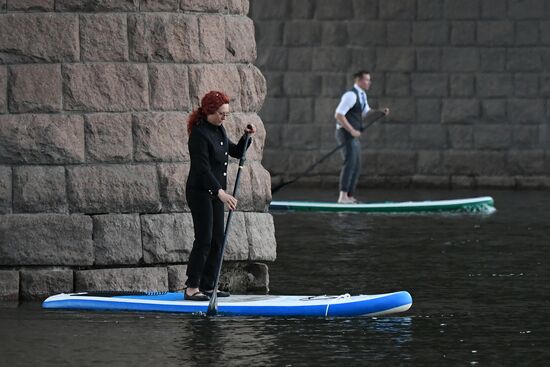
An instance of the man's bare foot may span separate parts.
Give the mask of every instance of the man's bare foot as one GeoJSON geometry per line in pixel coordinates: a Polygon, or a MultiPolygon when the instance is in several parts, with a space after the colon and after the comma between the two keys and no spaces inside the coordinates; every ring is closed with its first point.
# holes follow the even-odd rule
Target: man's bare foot
{"type": "Polygon", "coordinates": [[[350,203],[347,192],[341,191],[340,190],[339,196],[337,202],[340,203],[350,203]]]}
{"type": "Polygon", "coordinates": [[[355,201],[349,200],[351,199],[347,197],[345,198],[339,198],[337,202],[343,204],[350,204],[354,202],[355,201]]]}

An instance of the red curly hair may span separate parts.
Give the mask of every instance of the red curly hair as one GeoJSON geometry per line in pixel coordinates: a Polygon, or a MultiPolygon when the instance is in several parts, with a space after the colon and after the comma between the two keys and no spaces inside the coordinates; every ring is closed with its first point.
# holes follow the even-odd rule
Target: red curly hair
{"type": "Polygon", "coordinates": [[[210,91],[201,99],[201,103],[200,107],[192,112],[188,119],[188,123],[187,128],[189,136],[193,128],[201,119],[205,119],[207,115],[213,114],[224,104],[228,104],[230,100],[229,96],[228,96],[222,92],[216,91],[210,91]]]}

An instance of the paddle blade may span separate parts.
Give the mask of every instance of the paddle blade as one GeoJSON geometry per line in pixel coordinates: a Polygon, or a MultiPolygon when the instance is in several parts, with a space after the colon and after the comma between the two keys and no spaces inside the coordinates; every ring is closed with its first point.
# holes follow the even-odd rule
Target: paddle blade
{"type": "Polygon", "coordinates": [[[214,290],[210,299],[206,315],[209,316],[213,316],[217,315],[217,290],[214,290]]]}

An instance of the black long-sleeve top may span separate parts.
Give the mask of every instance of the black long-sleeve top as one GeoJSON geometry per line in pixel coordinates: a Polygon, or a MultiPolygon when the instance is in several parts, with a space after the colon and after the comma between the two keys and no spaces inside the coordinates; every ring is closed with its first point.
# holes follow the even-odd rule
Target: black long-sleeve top
{"type": "Polygon", "coordinates": [[[219,189],[226,189],[227,185],[227,176],[228,154],[235,158],[241,159],[245,142],[245,136],[244,134],[236,145],[228,139],[223,125],[216,126],[202,119],[198,124],[194,126],[190,135],[188,143],[191,165],[186,186],[186,190],[193,190],[208,191],[216,196],[219,189]]]}

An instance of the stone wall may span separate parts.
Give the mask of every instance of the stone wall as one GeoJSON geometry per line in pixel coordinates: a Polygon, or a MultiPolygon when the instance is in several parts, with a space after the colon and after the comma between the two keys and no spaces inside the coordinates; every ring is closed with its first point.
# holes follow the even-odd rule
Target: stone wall
{"type": "MultiPolygon", "coordinates": [[[[251,14],[255,22],[258,48],[258,65],[267,79],[268,93],[265,104],[260,113],[268,132],[264,163],[275,179],[288,178],[300,173],[334,147],[334,110],[342,93],[352,86],[351,74],[360,69],[372,70],[373,84],[368,94],[370,104],[376,107],[390,106],[392,115],[371,127],[363,136],[363,185],[380,186],[494,187],[525,188],[550,187],[550,1],[540,0],[251,0],[251,14]]],[[[302,181],[336,183],[342,158],[335,155],[302,181]]]]}
{"type": "MultiPolygon", "coordinates": [[[[181,289],[193,237],[192,219],[185,198],[185,184],[189,166],[186,119],[203,94],[212,89],[226,91],[232,98],[231,107],[235,111],[225,124],[231,139],[238,140],[248,122],[258,127],[241,179],[239,210],[235,216],[226,256],[230,263],[223,281],[235,290],[267,290],[267,266],[257,262],[275,260],[274,220],[265,211],[271,198],[269,174],[261,165],[266,132],[257,112],[262,105],[266,91],[265,79],[254,65],[256,50],[252,20],[248,18],[248,0],[167,0],[161,1],[139,0],[92,1],[54,0],[2,1],[0,5],[0,300],[37,299],[53,293],[98,289],[116,289],[162,291],[181,289]]],[[[237,168],[237,160],[230,163],[228,182],[233,182],[237,168]]]]}

